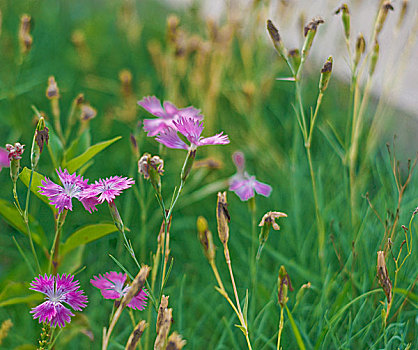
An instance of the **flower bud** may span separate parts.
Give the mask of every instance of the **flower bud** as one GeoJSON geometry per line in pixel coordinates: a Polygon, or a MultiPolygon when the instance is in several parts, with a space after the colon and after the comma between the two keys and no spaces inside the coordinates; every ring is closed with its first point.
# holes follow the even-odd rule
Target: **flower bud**
{"type": "Polygon", "coordinates": [[[59,89],[55,80],[54,76],[50,76],[48,79],[48,85],[46,91],[46,97],[51,100],[54,99],[56,99],[60,97],[59,93],[59,89]]]}
{"type": "Polygon", "coordinates": [[[387,17],[389,10],[393,11],[394,9],[390,2],[391,1],[387,1],[383,3],[377,17],[375,31],[375,38],[377,39],[378,36],[382,29],[387,17]]]}
{"type": "Polygon", "coordinates": [[[286,50],[284,46],[277,28],[276,28],[271,20],[267,20],[267,29],[268,31],[274,46],[277,52],[279,53],[282,58],[286,59],[286,50]]]}
{"type": "Polygon", "coordinates": [[[288,52],[288,57],[291,63],[294,70],[297,71],[299,68],[301,61],[301,57],[299,49],[293,49],[288,52]]]}
{"type": "Polygon", "coordinates": [[[217,221],[218,235],[223,245],[226,246],[229,238],[229,228],[230,216],[228,211],[227,206],[226,192],[218,192],[217,209],[216,213],[217,221]]]}
{"type": "Polygon", "coordinates": [[[324,93],[327,88],[331,76],[332,70],[333,60],[332,56],[330,56],[325,63],[322,69],[321,70],[321,74],[320,78],[319,87],[320,93],[324,93]]]}
{"type": "Polygon", "coordinates": [[[318,26],[324,22],[325,21],[321,18],[318,18],[314,19],[305,26],[304,31],[305,41],[302,48],[302,60],[304,61],[308,55],[317,31],[318,26]]]}
{"type": "Polygon", "coordinates": [[[342,20],[344,29],[345,36],[347,40],[349,40],[350,34],[350,15],[349,10],[347,4],[342,4],[335,12],[335,14],[339,14],[341,11],[342,16],[342,20]]]}
{"type": "Polygon", "coordinates": [[[197,220],[197,224],[198,236],[204,250],[204,253],[209,262],[213,262],[215,258],[215,252],[216,254],[215,247],[213,241],[213,237],[211,232],[208,228],[208,224],[205,218],[201,216],[199,216],[197,220]]]}
{"type": "Polygon", "coordinates": [[[288,291],[293,291],[293,290],[289,276],[283,264],[280,268],[278,278],[278,301],[281,307],[285,306],[288,300],[288,291]]]}
{"type": "Polygon", "coordinates": [[[363,34],[360,33],[357,38],[356,45],[355,55],[354,62],[355,66],[357,66],[363,53],[364,53],[366,48],[366,43],[363,34]]]}
{"type": "Polygon", "coordinates": [[[80,117],[81,121],[86,122],[96,117],[97,113],[96,109],[95,109],[88,104],[84,103],[81,107],[81,113],[80,117]]]}
{"type": "Polygon", "coordinates": [[[374,73],[375,69],[379,56],[379,44],[376,40],[375,43],[373,47],[373,50],[372,55],[370,61],[369,74],[371,77],[374,73]]]}
{"type": "Polygon", "coordinates": [[[23,15],[22,15],[20,19],[19,36],[19,41],[22,55],[23,54],[27,54],[30,50],[33,42],[33,38],[30,34],[31,24],[31,18],[29,15],[25,14],[23,15]]]}
{"type": "Polygon", "coordinates": [[[114,201],[110,201],[112,202],[108,202],[108,205],[111,216],[115,225],[120,232],[123,232],[124,230],[124,225],[116,205],[114,201]]]}
{"type": "Polygon", "coordinates": [[[378,251],[377,254],[377,275],[380,286],[382,287],[387,298],[388,303],[392,302],[391,301],[391,298],[392,284],[389,277],[388,272],[386,265],[384,253],[384,251],[378,251]]]}
{"type": "Polygon", "coordinates": [[[38,122],[35,132],[32,144],[31,155],[31,165],[32,169],[36,168],[39,161],[40,156],[43,150],[44,143],[48,144],[49,136],[49,131],[45,124],[45,121],[43,117],[41,117],[38,122]]]}
{"type": "Polygon", "coordinates": [[[6,149],[8,152],[8,158],[10,162],[10,176],[12,180],[13,183],[15,184],[19,176],[20,162],[21,157],[25,146],[20,144],[19,142],[18,142],[13,145],[9,144],[6,144],[6,149]]]}

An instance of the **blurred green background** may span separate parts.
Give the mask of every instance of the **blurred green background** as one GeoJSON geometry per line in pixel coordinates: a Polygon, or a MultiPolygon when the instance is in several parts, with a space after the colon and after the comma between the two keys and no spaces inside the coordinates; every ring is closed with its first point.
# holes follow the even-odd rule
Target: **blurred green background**
{"type": "MultiPolygon", "coordinates": [[[[412,290],[404,308],[384,331],[381,326],[382,292],[361,300],[346,309],[334,323],[329,323],[338,311],[356,297],[378,286],[376,275],[376,252],[380,249],[384,230],[365,199],[366,191],[383,219],[390,221],[396,209],[398,197],[385,145],[393,139],[393,126],[401,119],[417,125],[413,118],[388,108],[384,110],[389,117],[382,125],[372,153],[359,155],[364,168],[359,210],[361,226],[351,227],[346,174],[339,149],[332,141],[332,129],[344,136],[347,120],[349,87],[333,78],[325,95],[312,148],[319,188],[320,206],[326,226],[325,271],[321,271],[318,255],[312,188],[304,147],[293,108],[294,94],[292,83],[275,81],[276,77],[289,74],[269,43],[264,19],[248,16],[241,22],[222,25],[206,21],[198,16],[197,5],[177,12],[156,1],[21,1],[3,0],[0,4],[1,15],[0,52],[0,139],[2,145],[19,141],[27,146],[21,165],[30,167],[29,152],[34,130],[32,104],[52,119],[50,103],[45,96],[48,77],[54,75],[60,90],[61,121],[64,127],[72,100],[81,92],[96,111],[98,116],[89,123],[91,145],[120,135],[122,139],[100,153],[84,174],[90,181],[114,175],[131,176],[139,182],[135,155],[131,152],[130,133],[137,135],[140,152],[158,153],[166,160],[162,194],[168,199],[177,183],[186,152],[179,150],[163,150],[141,130],[140,120],[150,116],[135,103],[144,96],[153,95],[182,107],[194,105],[205,115],[205,137],[222,130],[230,136],[230,145],[199,148],[197,158],[213,157],[222,163],[221,169],[194,169],[174,213],[171,234],[171,254],[174,264],[165,292],[169,295],[174,317],[173,329],[183,335],[190,349],[240,349],[246,347],[242,334],[234,325],[238,321],[227,303],[214,289],[215,281],[196,236],[196,219],[200,214],[207,218],[218,248],[217,265],[228,287],[228,274],[216,232],[215,208],[217,191],[227,189],[227,179],[236,172],[230,157],[235,150],[242,150],[246,156],[248,172],[274,188],[270,198],[256,197],[257,223],[268,210],[285,211],[289,217],[280,221],[281,231],[271,233],[261,258],[258,273],[256,317],[249,326],[255,350],[275,348],[279,314],[277,302],[277,274],[281,264],[285,265],[295,290],[290,296],[289,306],[307,348],[313,348],[319,340],[318,348],[406,348],[406,343],[417,344],[417,296],[412,290]],[[20,55],[18,35],[20,16],[25,13],[32,17],[33,46],[27,55],[20,55]],[[167,16],[176,12],[181,30],[175,37],[167,24],[167,16]],[[312,285],[294,309],[297,290],[309,281],[312,285]],[[124,69],[132,74],[132,82],[124,84],[119,76],[124,69]]],[[[114,233],[71,253],[60,272],[71,272],[86,267],[77,277],[89,298],[88,307],[73,320],[60,337],[58,348],[100,348],[102,328],[108,324],[108,316],[112,307],[89,282],[93,275],[119,269],[108,255],[113,254],[135,275],[135,266],[122,245],[120,235],[114,233]]],[[[8,349],[35,343],[41,328],[28,312],[37,301],[13,299],[33,295],[27,289],[33,277],[19,254],[11,236],[29,253],[28,237],[0,220],[0,321],[10,318],[14,325],[0,347],[8,349]]],[[[149,182],[138,189],[127,190],[116,201],[140,261],[150,265],[161,221],[160,212],[149,182]],[[149,203],[145,228],[142,223],[139,196],[149,203]]],[[[250,287],[251,217],[248,206],[232,193],[228,193],[231,222],[230,250],[240,296],[250,287]]],[[[87,214],[77,202],[65,223],[63,240],[83,225],[111,220],[106,207],[101,205],[98,213],[87,214]]],[[[53,240],[54,222],[48,207],[32,195],[30,212],[43,227],[49,243],[53,240]]],[[[305,102],[310,106],[315,102],[321,65],[308,61],[310,75],[304,77],[305,102]]],[[[416,174],[405,193],[401,207],[399,223],[407,225],[417,202],[416,174]]],[[[414,241],[413,254],[398,277],[401,289],[411,290],[416,281],[416,245],[414,241]]],[[[406,173],[406,159],[415,155],[409,133],[404,133],[396,141],[403,179],[406,173]]],[[[116,327],[110,349],[122,348],[131,331],[129,316],[125,315],[116,327]]],[[[0,172],[1,198],[12,202],[12,188],[7,168],[0,172]]],[[[283,349],[294,349],[297,345],[287,318],[282,339],[283,349]]],[[[50,157],[44,152],[37,170],[56,180],[50,157]]],[[[365,137],[378,101],[372,100],[366,114],[365,137]]],[[[398,227],[394,247],[396,254],[403,239],[402,230],[398,227]]],[[[18,183],[19,198],[24,198],[26,188],[18,183]]],[[[137,319],[147,317],[144,311],[136,314],[137,319]]],[[[148,330],[154,339],[153,324],[148,330]]],[[[396,307],[404,301],[399,297],[396,307]]]]}

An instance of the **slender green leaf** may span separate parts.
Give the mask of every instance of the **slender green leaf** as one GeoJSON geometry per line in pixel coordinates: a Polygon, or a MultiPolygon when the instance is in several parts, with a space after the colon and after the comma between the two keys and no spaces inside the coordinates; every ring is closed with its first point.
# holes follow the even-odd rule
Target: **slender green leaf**
{"type": "Polygon", "coordinates": [[[81,167],[90,160],[97,154],[115,142],[121,138],[121,135],[110,140],[98,143],[90,147],[83,153],[81,155],[74,158],[67,162],[63,162],[62,166],[66,168],[71,173],[75,171],[81,167]]]}
{"type": "Polygon", "coordinates": [[[48,150],[52,160],[54,167],[57,167],[61,162],[63,157],[64,151],[64,147],[60,139],[56,134],[53,128],[50,123],[46,122],[46,124],[49,130],[49,135],[48,150]]]}
{"type": "MultiPolygon", "coordinates": [[[[249,303],[248,288],[246,291],[245,301],[244,299],[243,313],[245,324],[248,325],[247,319],[248,311],[248,301],[249,303]]],[[[253,300],[252,302],[254,302],[253,300]]]]}
{"type": "Polygon", "coordinates": [[[36,301],[40,301],[43,298],[41,294],[37,293],[38,294],[33,294],[26,296],[18,297],[14,297],[0,302],[0,307],[8,306],[13,305],[24,303],[28,303],[36,301]]]}
{"type": "Polygon", "coordinates": [[[302,339],[301,335],[297,326],[289,309],[286,304],[286,310],[291,324],[292,330],[295,336],[299,349],[304,350],[306,349],[305,345],[302,339]]]}
{"type": "Polygon", "coordinates": [[[91,140],[90,129],[86,128],[84,132],[73,141],[65,152],[64,157],[65,155],[65,159],[72,159],[81,154],[87,149],[91,146],[91,140]]]}
{"type": "MultiPolygon", "coordinates": [[[[27,235],[27,229],[24,221],[17,209],[8,202],[0,198],[0,215],[13,227],[17,230],[26,235],[27,235]]],[[[36,220],[29,214],[29,222],[31,229],[34,242],[41,246],[45,240],[45,235],[42,228],[36,220]]]]}
{"type": "Polygon", "coordinates": [[[96,224],[85,226],[71,234],[66,241],[62,246],[61,252],[63,256],[72,250],[82,245],[86,244],[103,237],[118,230],[114,224],[104,223],[100,223],[96,224]]]}
{"type": "MultiPolygon", "coordinates": [[[[45,176],[41,174],[34,171],[33,176],[31,188],[32,193],[33,193],[40,199],[48,205],[54,213],[54,214],[57,213],[57,209],[53,206],[49,204],[49,202],[48,197],[43,195],[38,192],[39,190],[39,186],[43,185],[42,184],[41,181],[45,179],[45,176]]],[[[19,176],[20,180],[24,183],[27,188],[29,185],[31,170],[26,167],[24,167],[19,176]]]]}

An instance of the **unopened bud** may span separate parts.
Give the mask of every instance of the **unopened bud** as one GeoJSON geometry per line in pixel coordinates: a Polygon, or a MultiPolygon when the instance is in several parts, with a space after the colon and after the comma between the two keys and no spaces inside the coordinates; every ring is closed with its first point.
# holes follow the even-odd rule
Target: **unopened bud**
{"type": "Polygon", "coordinates": [[[360,33],[357,38],[356,42],[356,46],[354,62],[355,66],[357,66],[359,62],[361,57],[365,51],[366,47],[366,43],[364,37],[362,33],[360,33]]]}
{"type": "Polygon", "coordinates": [[[301,57],[299,49],[293,49],[288,52],[288,57],[291,63],[294,70],[297,71],[299,68],[301,61],[301,57]]]}
{"type": "Polygon", "coordinates": [[[22,53],[25,54],[29,52],[31,48],[33,42],[33,38],[30,34],[30,30],[31,18],[29,15],[25,14],[21,16],[20,20],[19,37],[19,41],[22,53]]]}
{"type": "Polygon", "coordinates": [[[125,350],[134,350],[136,349],[141,337],[147,326],[147,324],[145,320],[141,320],[134,329],[131,334],[128,340],[126,345],[125,350]]]}
{"type": "Polygon", "coordinates": [[[122,95],[126,97],[131,95],[132,93],[132,73],[128,70],[125,69],[119,72],[119,79],[121,83],[121,89],[122,95]]]}
{"type": "Polygon", "coordinates": [[[317,31],[318,26],[324,22],[325,21],[321,18],[318,18],[314,19],[305,26],[304,31],[305,41],[303,45],[302,52],[302,60],[305,60],[309,53],[315,36],[317,31]]]}
{"type": "Polygon", "coordinates": [[[384,253],[384,251],[378,251],[377,254],[377,275],[380,286],[382,287],[385,294],[387,298],[388,303],[390,303],[392,298],[391,294],[392,288],[392,284],[389,277],[388,272],[386,265],[384,253]]]}
{"type": "Polygon", "coordinates": [[[31,153],[31,165],[32,169],[36,169],[42,150],[43,152],[43,147],[45,143],[48,144],[49,136],[49,131],[45,124],[45,121],[43,117],[41,117],[38,122],[37,125],[33,139],[31,153]]]}
{"type": "Polygon", "coordinates": [[[15,184],[19,176],[20,162],[21,157],[24,150],[24,146],[17,142],[13,145],[9,144],[6,144],[6,149],[8,152],[8,158],[10,162],[10,176],[12,180],[13,183],[15,184]]]}
{"type": "Polygon", "coordinates": [[[97,113],[96,109],[95,109],[88,104],[84,103],[81,107],[81,112],[80,119],[84,122],[88,121],[96,117],[97,113]]]}
{"type": "Polygon", "coordinates": [[[216,254],[215,247],[213,241],[213,237],[211,232],[208,228],[208,224],[205,218],[201,216],[199,216],[197,220],[197,227],[199,240],[202,245],[204,252],[205,255],[209,262],[213,262],[215,258],[215,252],[216,254]]]}
{"type": "Polygon", "coordinates": [[[175,332],[174,332],[169,336],[168,341],[165,350],[180,350],[185,346],[187,342],[186,341],[182,339],[181,335],[175,332]]]}
{"type": "Polygon", "coordinates": [[[150,269],[150,267],[146,265],[143,265],[135,278],[132,283],[128,291],[123,298],[121,302],[123,308],[127,306],[136,295],[142,290],[148,276],[150,269]]]}
{"type": "Polygon", "coordinates": [[[112,202],[108,202],[108,205],[111,216],[115,225],[121,233],[124,229],[124,225],[116,205],[114,201],[110,201],[112,202]]]}
{"type": "Polygon", "coordinates": [[[291,283],[290,278],[283,264],[280,268],[278,278],[278,301],[281,307],[285,306],[288,300],[288,291],[293,291],[293,289],[291,283]]]}
{"type": "Polygon", "coordinates": [[[229,228],[230,216],[228,211],[227,206],[226,192],[218,192],[217,209],[216,213],[217,221],[218,235],[223,245],[226,246],[229,238],[229,228]]]}
{"type": "Polygon", "coordinates": [[[48,79],[48,84],[46,92],[46,97],[49,99],[55,99],[60,97],[59,93],[59,89],[55,80],[54,76],[50,76],[48,79]]]}
{"type": "Polygon", "coordinates": [[[375,43],[373,47],[372,55],[370,61],[369,74],[371,77],[374,73],[379,56],[379,44],[376,40],[375,43]]]}
{"type": "Polygon", "coordinates": [[[282,57],[286,60],[286,50],[284,46],[277,28],[275,26],[271,20],[267,20],[267,29],[268,31],[274,46],[277,51],[280,55],[282,57]]]}
{"type": "Polygon", "coordinates": [[[375,38],[377,38],[382,29],[387,17],[389,10],[393,11],[394,9],[390,2],[391,1],[387,1],[383,3],[381,8],[378,14],[378,17],[376,21],[375,34],[375,38]]]}
{"type": "Polygon", "coordinates": [[[341,11],[342,16],[342,20],[344,29],[345,36],[347,40],[349,40],[350,34],[350,15],[349,10],[347,4],[342,4],[335,12],[335,14],[339,14],[341,11]]]}
{"type": "Polygon", "coordinates": [[[321,74],[320,78],[319,87],[320,93],[324,93],[327,88],[331,76],[332,70],[333,60],[332,56],[330,56],[325,63],[322,69],[321,70],[321,74]]]}

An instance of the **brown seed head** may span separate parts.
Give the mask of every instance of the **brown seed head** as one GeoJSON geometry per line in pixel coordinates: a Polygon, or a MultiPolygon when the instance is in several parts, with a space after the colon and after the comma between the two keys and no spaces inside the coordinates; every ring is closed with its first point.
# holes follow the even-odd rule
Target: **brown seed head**
{"type": "Polygon", "coordinates": [[[322,18],[318,17],[319,18],[315,18],[305,26],[304,31],[304,36],[306,37],[310,31],[316,32],[319,25],[324,23],[325,22],[322,18]]]}
{"type": "Polygon", "coordinates": [[[146,265],[143,265],[135,278],[132,283],[127,293],[123,298],[122,300],[122,304],[123,308],[127,306],[132,299],[134,297],[141,291],[145,283],[145,282],[150,270],[150,267],[146,265]]]}
{"type": "Polygon", "coordinates": [[[88,121],[96,117],[97,113],[96,109],[95,109],[88,104],[83,104],[81,108],[81,115],[80,117],[82,121],[88,121]]]}
{"type": "Polygon", "coordinates": [[[29,15],[25,14],[21,16],[20,22],[19,35],[19,39],[21,50],[21,52],[25,54],[29,52],[31,48],[33,42],[33,38],[30,34],[30,30],[31,18],[29,15]]]}
{"type": "Polygon", "coordinates": [[[40,153],[42,153],[44,144],[46,143],[48,146],[49,136],[49,129],[46,127],[41,130],[36,129],[35,134],[35,140],[39,147],[40,151],[40,153]]]}
{"type": "Polygon", "coordinates": [[[224,246],[228,244],[227,243],[229,238],[229,228],[230,216],[228,211],[227,206],[226,192],[218,192],[217,208],[216,212],[217,220],[218,234],[221,241],[224,246]]]}
{"type": "Polygon", "coordinates": [[[54,76],[50,76],[48,79],[48,84],[46,92],[46,97],[49,99],[55,99],[60,97],[59,94],[59,89],[55,80],[54,76]]]}
{"type": "Polygon", "coordinates": [[[126,345],[125,350],[135,350],[144,331],[147,326],[147,324],[145,320],[141,320],[134,329],[129,338],[126,345]]]}
{"type": "Polygon", "coordinates": [[[163,350],[165,346],[166,342],[171,326],[173,320],[172,317],[172,310],[171,308],[169,309],[165,309],[164,312],[162,319],[161,325],[159,328],[156,339],[154,345],[154,350],[163,350]]]}
{"type": "Polygon", "coordinates": [[[163,320],[164,313],[168,306],[168,302],[169,296],[167,296],[163,295],[161,299],[161,300],[158,312],[156,326],[156,332],[159,333],[159,329],[161,328],[163,320]]]}
{"type": "Polygon", "coordinates": [[[268,20],[267,21],[267,29],[272,40],[272,41],[277,43],[281,41],[281,38],[279,33],[278,30],[270,19],[268,20]]]}
{"type": "Polygon", "coordinates": [[[180,350],[185,346],[187,342],[181,338],[183,337],[176,332],[174,332],[169,336],[168,341],[165,350],[180,350]]]}
{"type": "Polygon", "coordinates": [[[287,214],[281,212],[271,211],[269,212],[267,212],[263,217],[258,226],[261,227],[267,225],[268,225],[272,226],[274,230],[280,230],[280,229],[279,225],[275,222],[275,220],[281,217],[287,217],[287,214]]]}

